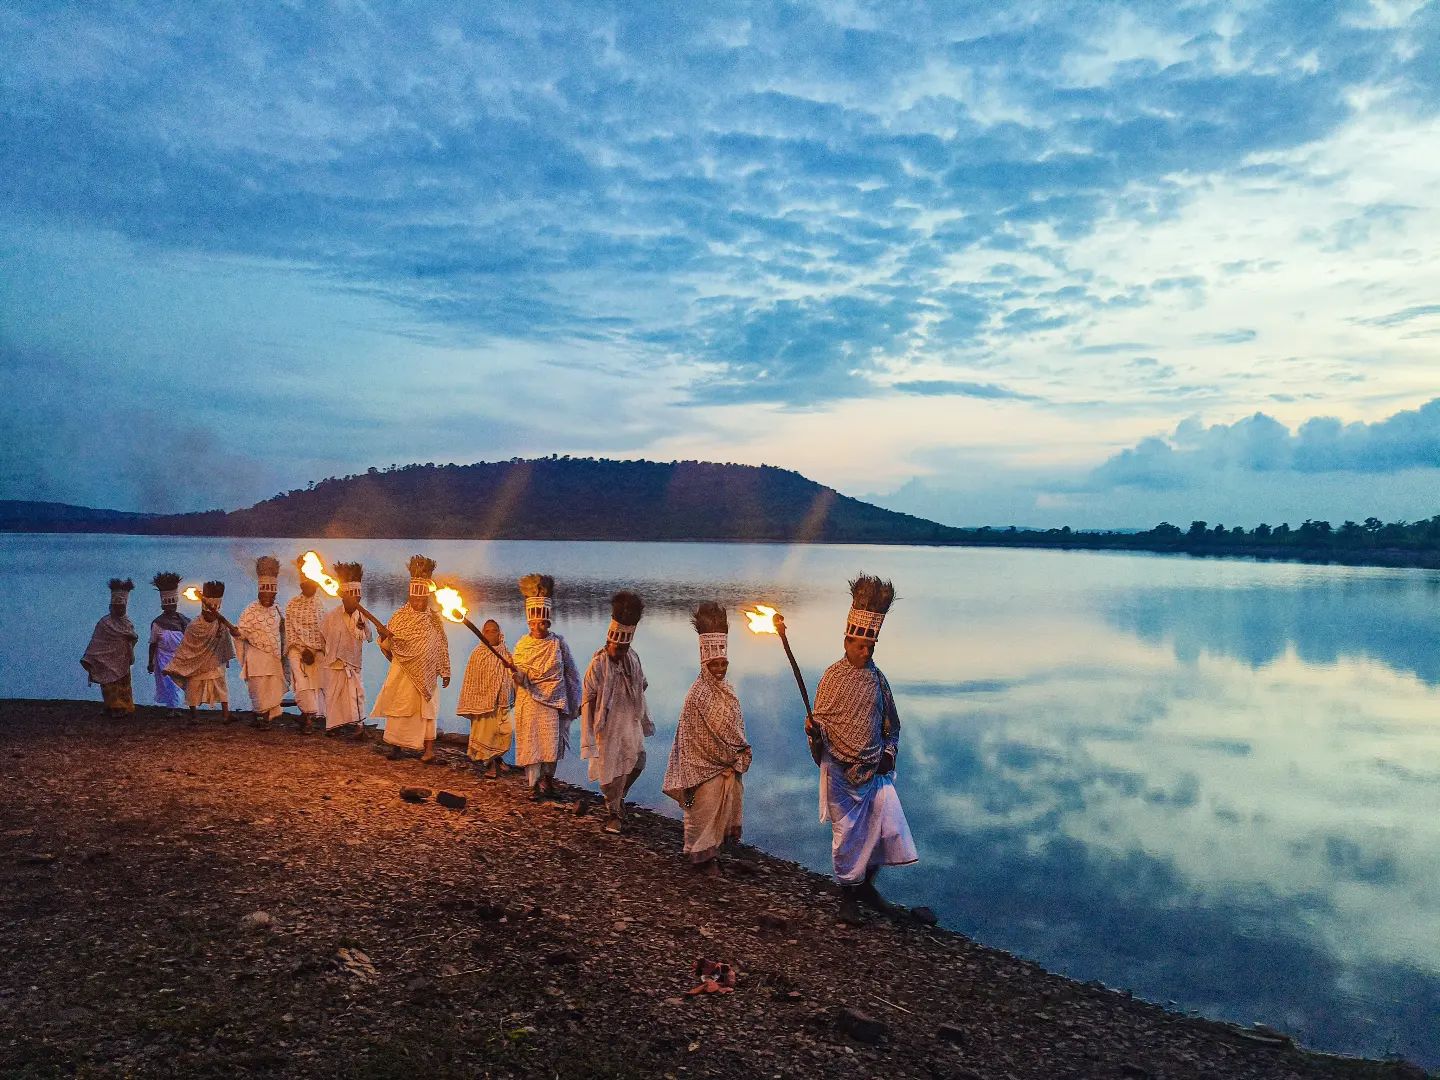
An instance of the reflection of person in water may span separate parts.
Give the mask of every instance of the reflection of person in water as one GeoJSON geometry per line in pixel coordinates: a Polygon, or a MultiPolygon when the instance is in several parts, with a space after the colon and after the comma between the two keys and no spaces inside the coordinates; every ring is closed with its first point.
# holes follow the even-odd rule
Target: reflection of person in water
{"type": "Polygon", "coordinates": [[[852,924],[860,920],[859,903],[889,914],[895,909],[878,894],[874,881],[881,866],[915,863],[918,857],[894,782],[900,723],[889,683],[872,659],[883,620],[895,596],[891,583],[862,574],[851,582],[852,601],[844,641],[845,657],[826,670],[819,684],[812,716],[806,723],[812,754],[820,768],[820,818],[831,822],[834,875],[843,892],[841,919],[852,924]]]}

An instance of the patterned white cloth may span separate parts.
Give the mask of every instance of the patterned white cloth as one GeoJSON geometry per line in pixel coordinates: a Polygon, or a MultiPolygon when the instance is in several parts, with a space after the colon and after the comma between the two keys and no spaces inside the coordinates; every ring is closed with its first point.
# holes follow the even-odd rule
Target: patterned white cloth
{"type": "Polygon", "coordinates": [[[326,614],[318,593],[312,597],[298,594],[287,603],[284,613],[285,640],[287,652],[302,648],[308,648],[318,653],[324,651],[324,639],[319,625],[326,614]]]}
{"type": "Polygon", "coordinates": [[[644,737],[654,734],[654,726],[649,716],[645,693],[648,686],[639,657],[633,648],[615,662],[603,647],[594,654],[585,673],[581,695],[581,758],[590,760],[589,779],[603,786],[630,775],[644,754],[644,737]]]}
{"type": "Polygon", "coordinates": [[[742,774],[747,771],[752,759],[752,750],[746,736],[740,703],[731,685],[703,668],[684,700],[662,788],[662,792],[684,806],[696,788],[726,771],[742,774]]]}
{"type": "Polygon", "coordinates": [[[550,633],[545,639],[538,639],[528,634],[518,641],[512,657],[517,668],[518,684],[515,705],[515,763],[522,767],[556,762],[563,757],[569,741],[569,723],[578,712],[581,692],[580,678],[568,645],[560,634],[550,633]]]}
{"type": "Polygon", "coordinates": [[[361,675],[364,643],[372,638],[369,624],[359,612],[347,614],[342,605],[332,609],[322,620],[321,628],[325,643],[325,651],[322,663],[325,696],[326,730],[363,721],[367,714],[365,692],[361,675]]]}
{"type": "Polygon", "coordinates": [[[847,776],[848,770],[827,752],[822,756],[819,795],[820,820],[832,823],[832,860],[835,879],[842,886],[862,883],[870,869],[891,865],[903,865],[918,862],[918,856],[894,781],[894,774],[872,775],[861,784],[852,784],[847,776]]]}
{"type": "Polygon", "coordinates": [[[213,678],[212,673],[218,669],[222,678],[229,662],[235,658],[234,642],[228,627],[217,618],[213,622],[200,617],[191,621],[175,654],[162,671],[187,690],[187,702],[190,698],[186,681],[194,677],[213,678]]]}
{"type": "MultiPolygon", "coordinates": [[[[457,714],[472,718],[493,713],[498,709],[507,708],[512,704],[515,694],[514,681],[505,665],[485,643],[479,641],[468,659],[457,706],[457,714]]],[[[501,643],[494,648],[507,660],[511,657],[502,639],[501,643]]]]}
{"type": "Polygon", "coordinates": [[[86,650],[80,662],[88,674],[90,682],[102,685],[115,682],[127,677],[134,662],[135,646],[139,638],[129,617],[108,614],[97,622],[86,650]]]}
{"type": "Polygon", "coordinates": [[[862,783],[874,774],[885,751],[897,753],[900,725],[892,693],[884,674],[871,662],[859,669],[843,659],[829,666],[820,680],[812,714],[822,730],[825,745],[832,758],[847,768],[852,783],[862,783]]]}
{"type": "Polygon", "coordinates": [[[417,612],[407,604],[395,612],[387,624],[392,636],[384,643],[392,655],[392,666],[402,666],[408,671],[416,686],[420,696],[429,701],[433,700],[438,678],[450,676],[448,644],[440,615],[432,610],[417,612]]]}
{"type": "MultiPolygon", "coordinates": [[[[155,687],[155,705],[177,708],[184,704],[183,690],[163,671],[172,660],[184,637],[184,630],[189,622],[182,622],[179,628],[159,626],[160,618],[151,623],[150,643],[155,647],[154,677],[155,687]]],[[[177,614],[175,618],[180,621],[186,618],[177,614]]]]}
{"type": "Polygon", "coordinates": [[[283,676],[281,661],[281,640],[282,616],[279,608],[274,605],[264,606],[256,599],[245,608],[236,624],[242,645],[241,654],[241,672],[243,677],[267,676],[279,673],[283,676]]]}

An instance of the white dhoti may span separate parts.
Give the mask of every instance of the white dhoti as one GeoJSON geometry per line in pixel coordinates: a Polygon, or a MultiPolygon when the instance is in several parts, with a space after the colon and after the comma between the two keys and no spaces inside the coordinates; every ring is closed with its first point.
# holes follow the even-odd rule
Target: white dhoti
{"type": "Polygon", "coordinates": [[[694,789],[689,804],[684,804],[684,852],[693,863],[704,863],[715,857],[724,843],[738,843],[742,831],[743,809],[743,777],[732,769],[727,769],[694,789]]]}
{"type": "Polygon", "coordinates": [[[188,706],[193,707],[208,704],[228,705],[228,680],[225,668],[215,668],[208,671],[192,676],[185,680],[185,701],[188,706]]]}
{"type": "Polygon", "coordinates": [[[364,688],[360,671],[342,663],[339,667],[329,667],[321,669],[324,680],[324,698],[326,729],[331,730],[338,727],[362,722],[367,715],[364,688]]]}
{"type": "Polygon", "coordinates": [[[301,648],[287,649],[287,654],[291,675],[291,683],[297,704],[302,714],[310,716],[324,716],[326,712],[326,701],[323,669],[318,658],[310,664],[303,663],[301,648]]]}
{"type": "Polygon", "coordinates": [[[251,675],[245,677],[252,709],[258,716],[267,719],[274,719],[282,714],[282,702],[285,690],[284,675],[251,675]]]}
{"type": "Polygon", "coordinates": [[[184,695],[179,685],[163,672],[169,666],[184,636],[183,630],[168,629],[154,632],[151,636],[156,645],[156,657],[154,665],[155,705],[177,709],[184,703],[184,695]]]}
{"type": "Polygon", "coordinates": [[[435,739],[438,710],[438,694],[433,694],[427,701],[415,685],[415,681],[400,662],[392,662],[389,672],[374,706],[374,713],[385,718],[383,742],[405,748],[423,750],[425,742],[435,739]]]}
{"type": "Polygon", "coordinates": [[[819,804],[820,820],[832,823],[832,859],[836,881],[843,885],[860,884],[872,868],[918,862],[918,856],[893,779],[894,774],[876,775],[862,785],[853,786],[847,781],[844,770],[827,752],[821,762],[819,804]]]}
{"type": "Polygon", "coordinates": [[[530,694],[522,690],[516,694],[514,714],[515,738],[515,764],[521,767],[543,764],[551,765],[548,775],[554,775],[554,765],[564,755],[568,742],[569,723],[562,720],[559,710],[540,703],[530,694]]]}

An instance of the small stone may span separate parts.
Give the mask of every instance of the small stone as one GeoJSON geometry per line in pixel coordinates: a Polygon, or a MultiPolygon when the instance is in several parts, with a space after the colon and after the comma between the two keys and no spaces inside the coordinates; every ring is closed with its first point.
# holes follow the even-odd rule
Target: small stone
{"type": "Polygon", "coordinates": [[[242,928],[249,929],[256,929],[267,928],[273,924],[273,918],[266,911],[255,911],[244,916],[240,921],[242,928]]]}
{"type": "Polygon", "coordinates": [[[883,1022],[857,1009],[850,1007],[842,1007],[836,1017],[836,1026],[842,1032],[862,1043],[873,1044],[880,1042],[887,1034],[886,1027],[883,1022]]]}
{"type": "Polygon", "coordinates": [[[766,929],[778,931],[787,931],[790,927],[789,919],[767,912],[760,915],[758,921],[760,926],[766,929]]]}
{"type": "Polygon", "coordinates": [[[545,958],[545,963],[550,966],[559,966],[579,963],[579,958],[574,952],[566,950],[559,950],[547,954],[545,958]]]}
{"type": "Polygon", "coordinates": [[[436,796],[437,803],[446,808],[456,810],[463,810],[469,801],[466,796],[441,789],[436,796]]]}
{"type": "Polygon", "coordinates": [[[405,801],[413,803],[422,803],[430,799],[433,793],[430,788],[410,786],[412,787],[403,787],[400,791],[400,797],[405,801]]]}
{"type": "Polygon", "coordinates": [[[937,1029],[936,1036],[939,1040],[953,1044],[962,1045],[968,1041],[966,1031],[955,1024],[947,1023],[941,1023],[937,1029]]]}
{"type": "Polygon", "coordinates": [[[938,918],[931,908],[925,906],[917,906],[910,910],[911,919],[925,926],[936,926],[938,923],[938,918]]]}

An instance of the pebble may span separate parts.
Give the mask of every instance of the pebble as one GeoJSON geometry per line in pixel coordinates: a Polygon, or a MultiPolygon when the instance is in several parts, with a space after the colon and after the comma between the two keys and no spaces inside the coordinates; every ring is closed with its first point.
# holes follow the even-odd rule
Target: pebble
{"type": "Polygon", "coordinates": [[[433,793],[431,789],[423,787],[412,787],[402,787],[399,793],[402,800],[413,803],[421,803],[430,799],[433,793]]]}
{"type": "Polygon", "coordinates": [[[886,1025],[880,1020],[852,1007],[842,1007],[836,1017],[836,1026],[841,1032],[862,1043],[873,1044],[880,1042],[887,1034],[886,1025]]]}
{"type": "Polygon", "coordinates": [[[466,807],[468,800],[466,796],[441,789],[436,796],[436,802],[449,809],[462,810],[466,807]]]}

